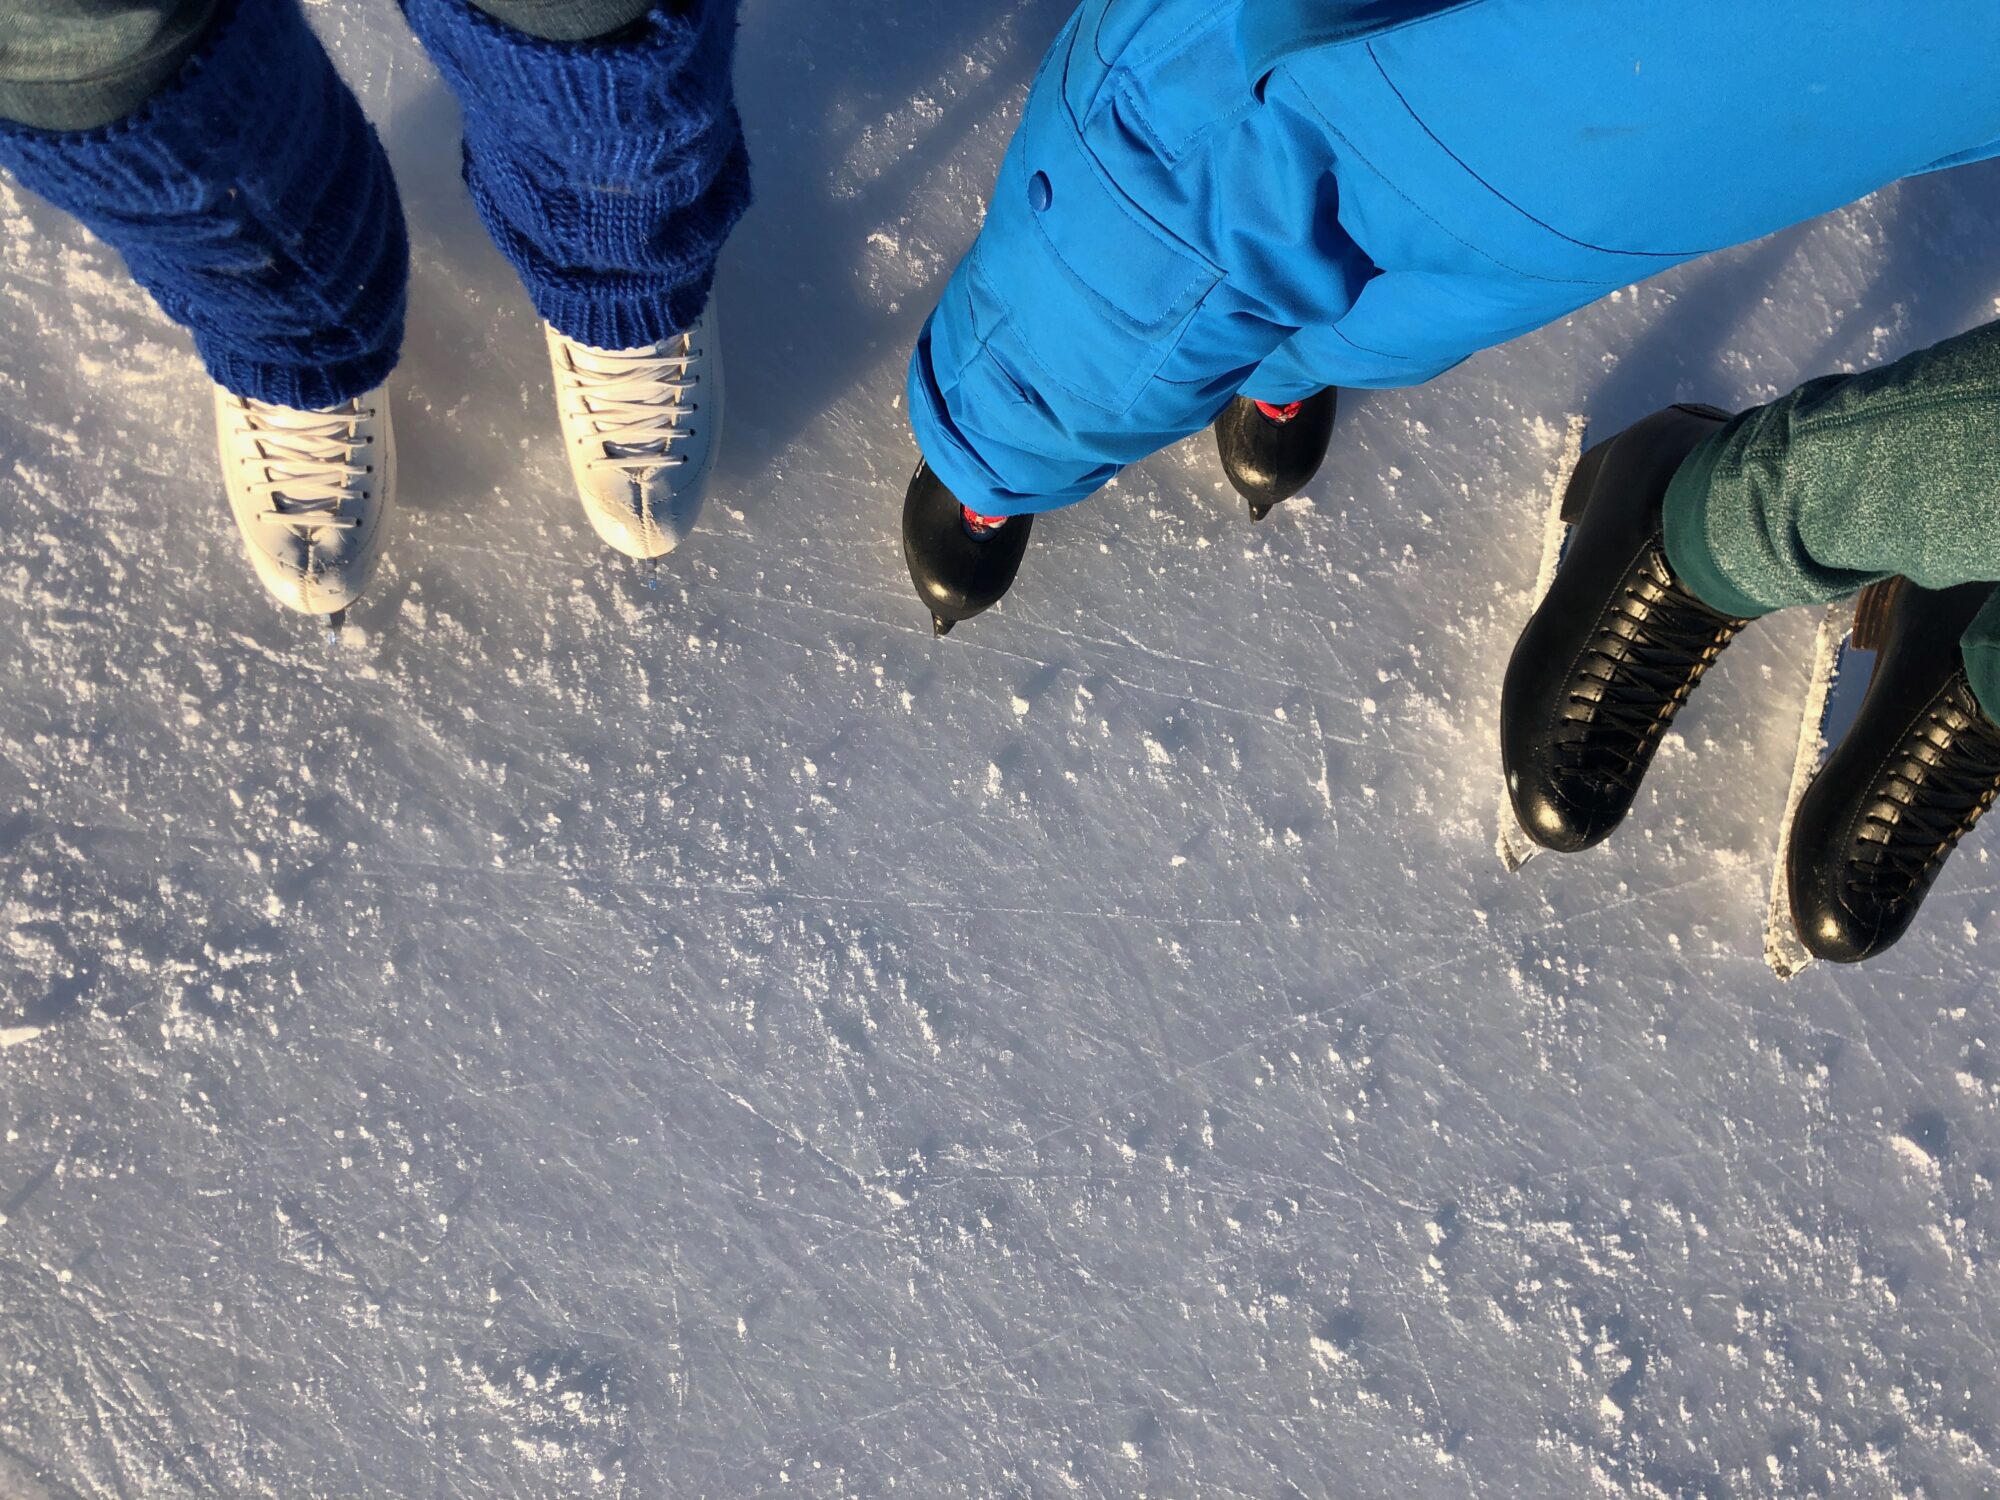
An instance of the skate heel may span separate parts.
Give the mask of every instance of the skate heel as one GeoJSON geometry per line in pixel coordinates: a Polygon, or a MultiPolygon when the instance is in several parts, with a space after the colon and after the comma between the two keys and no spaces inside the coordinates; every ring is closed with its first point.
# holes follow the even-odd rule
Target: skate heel
{"type": "MultiPolygon", "coordinates": [[[[1559,519],[1572,526],[1581,520],[1593,495],[1596,482],[1609,450],[1616,440],[1615,436],[1589,448],[1580,457],[1562,499],[1559,519]]],[[[1731,414],[1719,408],[1703,403],[1677,403],[1673,409],[1722,422],[1730,420],[1731,414]]]]}
{"type": "Polygon", "coordinates": [[[1571,527],[1581,520],[1593,493],[1596,480],[1602,469],[1606,454],[1611,445],[1610,439],[1591,447],[1580,456],[1563,492],[1559,508],[1559,520],[1571,527]]]}
{"type": "Polygon", "coordinates": [[[1880,651],[1889,615],[1905,581],[1899,576],[1869,586],[1857,597],[1851,643],[1858,649],[1873,652],[1880,651]]]}

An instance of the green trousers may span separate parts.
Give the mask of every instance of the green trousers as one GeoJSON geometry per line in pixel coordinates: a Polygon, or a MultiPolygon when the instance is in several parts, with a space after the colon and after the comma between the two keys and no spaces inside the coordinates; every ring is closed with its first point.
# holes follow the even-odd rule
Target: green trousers
{"type": "MultiPolygon", "coordinates": [[[[1667,558],[1686,585],[1711,606],[1742,617],[1845,597],[1878,580],[1901,574],[1931,590],[1977,581],[2000,581],[2000,324],[1994,322],[1865,373],[1814,379],[1769,405],[1740,414],[1689,454],[1667,490],[1664,514],[1667,558]]],[[[1987,716],[2000,722],[2000,592],[1966,630],[1960,644],[1970,684],[1987,716]]]]}

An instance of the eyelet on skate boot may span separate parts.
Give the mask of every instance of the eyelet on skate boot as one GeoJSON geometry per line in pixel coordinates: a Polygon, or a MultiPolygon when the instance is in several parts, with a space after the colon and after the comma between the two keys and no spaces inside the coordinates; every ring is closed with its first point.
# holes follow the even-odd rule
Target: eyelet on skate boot
{"type": "Polygon", "coordinates": [[[1253,521],[1262,519],[1273,507],[1300,492],[1321,466],[1328,448],[1337,406],[1337,389],[1330,386],[1309,398],[1280,406],[1241,396],[1234,398],[1213,423],[1219,457],[1234,488],[1246,500],[1253,521]]]}
{"type": "Polygon", "coordinates": [[[1032,528],[1032,516],[988,517],[963,506],[924,463],[920,463],[906,491],[903,519],[905,558],[918,596],[930,610],[935,634],[942,637],[960,622],[982,613],[1006,595],[1018,572],[1032,528]]]}
{"type": "Polygon", "coordinates": [[[1953,850],[2000,793],[2000,729],[1980,708],[1962,667],[1959,638],[1993,590],[1985,583],[1933,592],[1903,580],[1888,608],[1881,648],[1857,718],[1804,794],[1793,824],[1786,868],[1792,909],[1801,940],[1816,957],[1833,962],[1857,962],[1878,955],[1905,934],[1953,850]]]}
{"type": "Polygon", "coordinates": [[[1676,406],[1646,419],[1585,453],[1570,484],[1563,515],[1576,523],[1554,582],[1514,648],[1503,687],[1500,740],[1508,792],[1521,825],[1535,841],[1550,849],[1573,853],[1602,841],[1626,815],[1668,727],[1707,669],[1745,623],[1715,610],[1686,590],[1666,560],[1660,509],[1668,483],[1689,451],[1727,418],[1713,408],[1676,406]]]}

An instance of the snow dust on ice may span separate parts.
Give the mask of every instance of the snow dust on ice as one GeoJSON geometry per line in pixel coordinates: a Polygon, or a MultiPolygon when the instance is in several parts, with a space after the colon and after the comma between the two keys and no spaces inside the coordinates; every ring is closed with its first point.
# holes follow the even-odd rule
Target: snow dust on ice
{"type": "Polygon", "coordinates": [[[1416,391],[1356,395],[1311,495],[1251,528],[1199,438],[1039,528],[1023,582],[999,611],[936,643],[905,579],[894,528],[912,453],[899,401],[903,352],[977,218],[1025,85],[1064,0],[749,0],[740,71],[761,200],[730,248],[722,289],[733,409],[711,511],[655,588],[596,545],[568,490],[537,325],[457,184],[455,111],[386,3],[311,7],[391,147],[416,241],[411,332],[398,387],[404,497],[388,564],[335,650],[267,605],[235,551],[192,353],[96,242],[10,186],[0,206],[0,1494],[68,1496],[1975,1495],[2000,1490],[2000,1054],[1993,834],[1974,836],[1904,945],[1874,967],[1774,984],[1759,957],[1761,890],[1810,619],[1760,624],[1703,687],[1619,840],[1506,878],[1492,856],[1497,682],[1535,569],[1541,487],[1571,411],[1609,430],[1677,397],[1740,404],[1929,342],[1999,312],[2000,172],[1980,168],[1899,186],[1856,208],[1637,288],[1416,391]]]}

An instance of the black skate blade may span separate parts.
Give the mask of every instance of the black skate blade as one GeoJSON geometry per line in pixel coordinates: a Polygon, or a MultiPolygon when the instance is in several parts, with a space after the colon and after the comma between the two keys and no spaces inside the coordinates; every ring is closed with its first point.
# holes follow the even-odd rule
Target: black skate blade
{"type": "Polygon", "coordinates": [[[940,638],[949,634],[957,622],[946,618],[933,611],[932,618],[934,633],[934,638],[940,638]]]}
{"type": "Polygon", "coordinates": [[[347,610],[343,608],[326,614],[322,618],[325,648],[330,652],[338,650],[341,634],[347,618],[347,610]]]}
{"type": "Polygon", "coordinates": [[[1246,502],[1250,518],[1253,524],[1263,521],[1276,506],[1276,502],[1260,505],[1253,502],[1246,502]]]}

